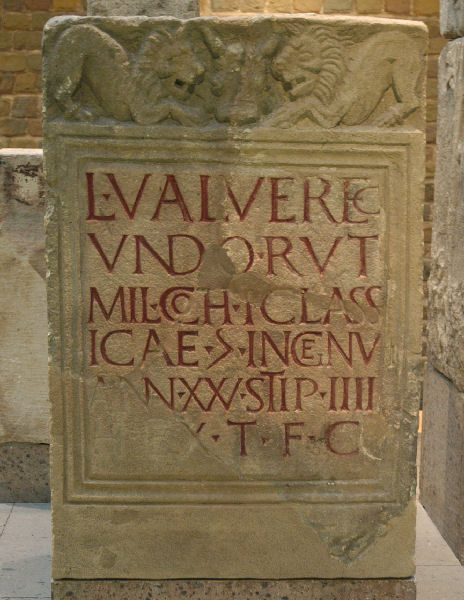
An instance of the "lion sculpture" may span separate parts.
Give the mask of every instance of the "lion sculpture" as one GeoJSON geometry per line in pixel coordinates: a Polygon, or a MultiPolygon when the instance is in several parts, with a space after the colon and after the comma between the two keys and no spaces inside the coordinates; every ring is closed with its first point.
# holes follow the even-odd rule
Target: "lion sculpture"
{"type": "Polygon", "coordinates": [[[293,36],[274,59],[271,69],[274,77],[281,82],[290,99],[266,119],[268,125],[290,127],[304,118],[308,118],[323,127],[332,128],[338,125],[354,126],[364,123],[371,117],[388,90],[392,90],[397,103],[376,117],[375,124],[386,127],[400,124],[420,106],[419,96],[417,88],[423,61],[415,40],[404,34],[395,32],[375,33],[363,42],[354,43],[325,29],[321,28],[315,31],[293,36]]]}
{"type": "Polygon", "coordinates": [[[148,35],[141,44],[137,53],[132,58],[122,46],[108,34],[91,25],[83,25],[66,30],[59,38],[51,69],[52,76],[50,93],[68,119],[91,121],[104,117],[122,121],[134,121],[139,124],[155,124],[170,118],[184,125],[200,125],[208,118],[201,109],[190,102],[196,86],[204,79],[205,67],[195,54],[190,43],[180,35],[174,35],[165,30],[148,35]]]}

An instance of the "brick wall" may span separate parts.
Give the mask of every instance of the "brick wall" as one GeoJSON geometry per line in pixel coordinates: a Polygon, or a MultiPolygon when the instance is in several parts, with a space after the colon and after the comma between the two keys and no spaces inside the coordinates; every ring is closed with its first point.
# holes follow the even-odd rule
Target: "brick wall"
{"type": "Polygon", "coordinates": [[[40,146],[42,132],[40,115],[41,65],[41,46],[42,30],[46,21],[56,15],[73,13],[84,14],[83,0],[0,0],[0,147],[21,147],[32,148],[40,146]]]}

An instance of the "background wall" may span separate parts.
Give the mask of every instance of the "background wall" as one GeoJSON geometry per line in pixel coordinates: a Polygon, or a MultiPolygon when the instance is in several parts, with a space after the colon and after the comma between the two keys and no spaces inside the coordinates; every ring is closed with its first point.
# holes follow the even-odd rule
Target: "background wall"
{"type": "MultiPolygon", "coordinates": [[[[43,26],[48,19],[59,14],[85,14],[85,0],[0,0],[0,147],[18,147],[29,148],[40,147],[42,131],[40,117],[41,63],[41,39],[43,26]]],[[[292,13],[311,12],[329,14],[371,15],[380,17],[407,18],[424,21],[428,27],[430,36],[427,89],[427,179],[424,208],[424,237],[425,241],[424,264],[424,282],[427,278],[429,270],[433,192],[437,106],[437,67],[439,54],[446,42],[439,34],[439,0],[200,0],[201,14],[209,14],[292,13]]]]}
{"type": "Polygon", "coordinates": [[[0,147],[15,147],[32,148],[41,146],[40,94],[41,88],[41,48],[42,30],[47,20],[59,14],[84,14],[83,0],[0,0],[0,147]]]}

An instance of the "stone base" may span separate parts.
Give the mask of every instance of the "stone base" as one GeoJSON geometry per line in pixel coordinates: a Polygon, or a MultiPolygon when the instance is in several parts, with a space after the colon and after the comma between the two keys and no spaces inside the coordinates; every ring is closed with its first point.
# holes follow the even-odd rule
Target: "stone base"
{"type": "Polygon", "coordinates": [[[464,394],[457,389],[452,382],[430,365],[426,366],[424,382],[422,450],[421,454],[420,501],[440,532],[460,561],[464,565],[464,479],[463,475],[464,453],[464,394]]]}
{"type": "Polygon", "coordinates": [[[50,502],[49,465],[49,444],[8,442],[0,444],[0,502],[50,502]]]}
{"type": "Polygon", "coordinates": [[[150,581],[130,580],[65,580],[52,582],[52,600],[236,600],[360,600],[416,600],[416,588],[414,579],[331,580],[310,580],[154,580],[150,581]]]}

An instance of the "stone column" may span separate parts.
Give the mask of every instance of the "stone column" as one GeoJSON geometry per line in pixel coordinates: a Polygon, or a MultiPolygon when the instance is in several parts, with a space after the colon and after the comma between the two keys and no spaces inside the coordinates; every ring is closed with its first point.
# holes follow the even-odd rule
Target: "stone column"
{"type": "Polygon", "coordinates": [[[47,502],[49,497],[48,457],[49,421],[47,366],[47,343],[45,239],[43,222],[45,207],[41,150],[17,149],[1,149],[0,154],[0,270],[1,274],[0,321],[2,356],[0,375],[0,502],[47,502]]]}
{"type": "MultiPolygon", "coordinates": [[[[439,59],[439,98],[437,148],[437,166],[435,182],[434,219],[432,246],[432,266],[429,284],[428,337],[428,362],[424,384],[423,412],[424,416],[420,487],[421,502],[460,561],[464,562],[464,348],[462,341],[464,332],[464,240],[463,151],[464,131],[463,127],[464,95],[464,37],[459,37],[446,45],[439,59]]],[[[441,20],[442,34],[451,37],[464,36],[464,29],[459,4],[450,0],[441,3],[441,20]]]]}
{"type": "Polygon", "coordinates": [[[421,375],[422,197],[424,174],[424,55],[428,38],[424,24],[384,19],[311,16],[270,16],[255,18],[57,18],[46,28],[44,42],[45,161],[48,196],[48,242],[53,481],[53,596],[55,600],[107,598],[270,598],[334,600],[414,600],[415,476],[417,418],[421,375]]]}

